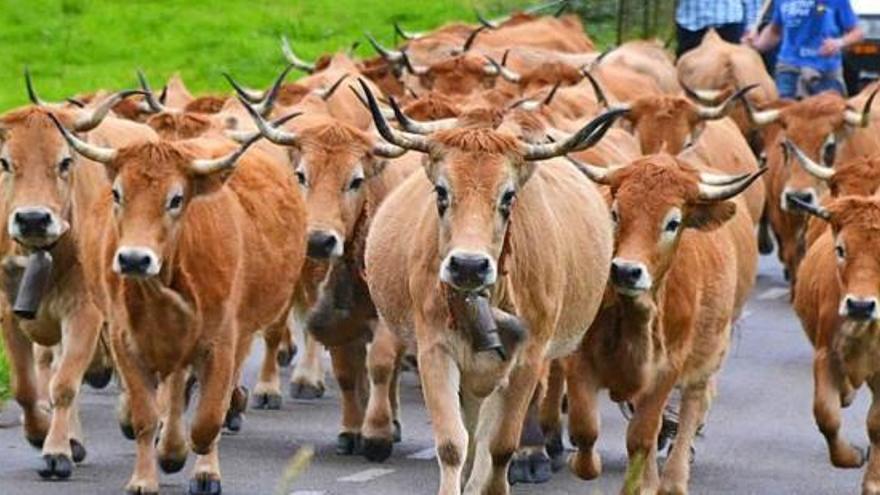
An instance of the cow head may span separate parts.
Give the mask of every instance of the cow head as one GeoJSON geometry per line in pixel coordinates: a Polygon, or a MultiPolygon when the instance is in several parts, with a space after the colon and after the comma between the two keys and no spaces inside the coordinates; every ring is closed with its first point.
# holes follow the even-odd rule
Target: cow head
{"type": "Polygon", "coordinates": [[[735,215],[736,204],[728,200],[743,191],[762,174],[763,170],[750,175],[728,177],[701,173],[668,154],[645,156],[626,166],[603,168],[578,162],[582,171],[595,182],[610,186],[611,194],[611,219],[615,229],[615,249],[611,269],[611,281],[618,293],[625,296],[634,297],[650,293],[657,288],[669,269],[678,245],[686,228],[709,232],[718,228],[735,215]]]}
{"type": "MultiPolygon", "coordinates": [[[[778,146],[786,140],[795,146],[806,158],[825,167],[832,167],[836,159],[839,147],[855,129],[869,126],[871,109],[876,91],[869,98],[860,111],[850,108],[845,100],[836,93],[829,92],[814,96],[778,109],[756,111],[749,106],[750,119],[758,126],[778,124],[781,129],[777,139],[767,146],[778,146]]],[[[787,176],[779,201],[782,211],[789,211],[793,200],[816,205],[824,187],[823,183],[800,167],[789,167],[793,155],[787,152],[780,155],[775,153],[782,163],[775,166],[784,166],[787,176]]],[[[772,150],[767,150],[768,156],[773,156],[772,150]]]]}
{"type": "Polygon", "coordinates": [[[158,276],[164,263],[174,252],[178,241],[181,222],[194,198],[218,190],[231,175],[237,162],[249,146],[258,140],[258,135],[241,147],[220,158],[197,158],[193,149],[184,144],[165,141],[144,143],[117,149],[96,146],[83,141],[52,116],[50,116],[72,149],[86,158],[104,164],[112,185],[112,199],[117,246],[111,268],[122,277],[145,278],[158,276]]]}
{"type": "Polygon", "coordinates": [[[554,143],[530,144],[518,140],[514,135],[497,131],[490,127],[467,127],[439,130],[427,136],[393,129],[389,126],[369,88],[363,85],[377,129],[386,140],[396,146],[424,153],[423,165],[427,177],[433,185],[439,231],[438,255],[442,259],[438,275],[440,281],[459,291],[481,291],[494,285],[498,276],[498,260],[501,254],[504,239],[518,194],[541,161],[593,145],[601,138],[621,112],[615,111],[601,115],[574,134],[554,143]]]}
{"type": "Polygon", "coordinates": [[[59,119],[78,132],[87,132],[97,127],[115,104],[134,92],[124,92],[112,95],[89,109],[61,108],[54,105],[44,106],[35,95],[29,83],[32,101],[39,103],[0,117],[0,180],[3,184],[3,196],[8,214],[6,229],[11,238],[22,245],[33,248],[51,247],[70,227],[72,186],[74,179],[75,160],[69,148],[55,130],[50,117],[50,111],[57,113],[59,119]]]}
{"type": "Polygon", "coordinates": [[[875,155],[868,157],[857,157],[837,163],[833,168],[814,161],[802,150],[790,140],[784,140],[784,145],[789,156],[808,174],[817,180],[826,184],[832,197],[838,197],[847,195],[862,196],[869,196],[874,194],[880,186],[880,155],[875,155]]]}
{"type": "Polygon", "coordinates": [[[829,222],[832,228],[834,239],[834,247],[841,290],[839,313],[845,319],[856,322],[875,322],[880,319],[880,250],[877,245],[877,240],[880,236],[880,201],[871,197],[844,196],[836,199],[824,207],[806,203],[795,199],[792,203],[793,207],[829,222]]]}

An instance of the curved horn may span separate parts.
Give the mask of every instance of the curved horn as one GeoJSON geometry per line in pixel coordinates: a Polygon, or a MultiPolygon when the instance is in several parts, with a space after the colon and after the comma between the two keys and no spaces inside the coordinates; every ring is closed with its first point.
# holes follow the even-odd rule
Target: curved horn
{"type": "Polygon", "coordinates": [[[687,97],[691,99],[706,105],[713,105],[723,93],[723,90],[707,89],[701,89],[695,90],[690,87],[679,78],[678,83],[682,88],[687,97]]]}
{"type": "MultiPolygon", "coordinates": [[[[358,99],[363,106],[368,110],[370,109],[369,104],[367,100],[362,94],[358,92],[356,88],[350,85],[349,84],[349,88],[352,92],[358,99]]],[[[392,109],[384,106],[379,108],[383,116],[388,120],[397,119],[392,109]]]]}
{"type": "Polygon", "coordinates": [[[156,98],[145,75],[142,70],[138,70],[137,74],[140,86],[144,93],[144,100],[139,108],[145,113],[161,113],[167,111],[166,107],[162,103],[167,90],[167,86],[163,88],[163,91],[158,100],[156,98]]]}
{"type": "MultiPolygon", "coordinates": [[[[391,159],[400,157],[408,151],[407,149],[396,146],[380,140],[377,140],[372,149],[372,154],[385,158],[391,159]]],[[[377,173],[373,175],[379,175],[377,173]]]]}
{"type": "Polygon", "coordinates": [[[823,181],[828,181],[835,175],[835,169],[821,165],[812,160],[805,152],[787,138],[782,143],[787,150],[789,155],[793,155],[802,168],[811,175],[823,181]]]}
{"type": "Polygon", "coordinates": [[[258,134],[251,139],[244,143],[235,151],[225,156],[213,159],[196,159],[191,162],[190,166],[190,170],[199,175],[208,175],[234,168],[238,161],[244,154],[251,145],[263,138],[263,134],[258,134]]]}
{"type": "Polygon", "coordinates": [[[521,78],[520,74],[500,64],[487,55],[486,58],[490,64],[485,67],[486,74],[491,75],[500,75],[507,81],[513,83],[518,83],[521,78]]]}
{"type": "Polygon", "coordinates": [[[396,20],[392,24],[397,35],[401,37],[402,39],[410,41],[415,40],[421,37],[423,35],[420,33],[410,33],[404,30],[396,20]]]}
{"type": "Polygon", "coordinates": [[[760,86],[757,84],[752,84],[741,89],[736,92],[719,105],[714,107],[710,107],[699,104],[696,106],[698,115],[704,120],[713,120],[725,117],[732,108],[734,103],[738,100],[744,99],[746,94],[760,86]]]}
{"type": "Polygon", "coordinates": [[[701,172],[699,175],[701,184],[704,184],[716,186],[724,186],[734,184],[746,179],[751,174],[747,173],[736,175],[717,174],[706,172],[701,172]]]}
{"type": "Polygon", "coordinates": [[[414,150],[426,153],[430,151],[429,141],[423,136],[396,131],[391,128],[382,114],[375,97],[365,82],[361,79],[358,80],[366,97],[376,127],[382,137],[390,143],[401,148],[414,150]]]}
{"type": "Polygon", "coordinates": [[[486,26],[481,26],[470,33],[466,39],[461,51],[465,52],[469,51],[472,47],[474,42],[475,42],[476,38],[482,31],[486,29],[486,26]]]}
{"type": "Polygon", "coordinates": [[[756,180],[768,170],[766,169],[760,169],[739,182],[721,186],[699,183],[699,199],[703,201],[723,201],[733,197],[745,190],[756,180]]]}
{"type": "Polygon", "coordinates": [[[551,89],[547,96],[545,97],[543,101],[543,105],[549,105],[552,101],[555,96],[561,85],[561,81],[555,84],[551,89]]]}
{"type": "Polygon", "coordinates": [[[31,75],[28,67],[24,67],[24,73],[25,83],[29,101],[33,104],[39,106],[44,106],[45,104],[39,97],[35,91],[31,75]]]}
{"type": "Polygon", "coordinates": [[[314,93],[318,95],[322,99],[325,101],[329,100],[342,83],[350,74],[343,74],[340,78],[335,81],[330,87],[326,88],[322,88],[314,90],[314,93]]]}
{"type": "Polygon", "coordinates": [[[109,113],[114,106],[124,99],[136,94],[145,95],[145,92],[138,90],[126,90],[111,95],[101,102],[90,111],[78,117],[73,126],[73,130],[77,132],[87,132],[97,127],[109,113]]]}
{"type": "Polygon", "coordinates": [[[541,144],[525,144],[523,153],[526,160],[543,160],[562,155],[572,151],[577,151],[588,148],[600,140],[613,124],[616,119],[628,111],[624,109],[612,109],[596,117],[577,132],[560,141],[541,144]]]}
{"type": "Polygon", "coordinates": [[[93,145],[82,140],[77,137],[60,122],[55,115],[50,113],[49,117],[65,139],[74,150],[81,155],[91,160],[102,163],[108,163],[115,159],[118,154],[118,150],[111,148],[106,148],[93,145]]]}
{"type": "Polygon", "coordinates": [[[571,163],[584,175],[589,179],[594,182],[601,185],[609,185],[611,177],[615,172],[626,167],[621,165],[614,165],[606,167],[602,167],[582,162],[570,156],[566,155],[565,158],[571,163]]]}
{"type": "Polygon", "coordinates": [[[381,45],[368,31],[365,35],[371,45],[382,58],[389,62],[397,64],[404,61],[404,54],[400,51],[390,50],[381,45]]]}
{"type": "Polygon", "coordinates": [[[81,109],[86,107],[86,104],[82,101],[76,98],[70,97],[72,98],[66,98],[65,101],[70,104],[81,109]]]}
{"type": "Polygon", "coordinates": [[[458,119],[452,118],[437,120],[429,122],[421,122],[410,119],[400,108],[394,97],[389,97],[389,101],[391,108],[398,123],[403,130],[415,134],[427,135],[440,130],[450,129],[457,126],[458,119]]]}
{"type": "Polygon", "coordinates": [[[236,93],[251,104],[259,104],[264,99],[265,93],[262,91],[246,89],[237,83],[228,72],[222,72],[223,76],[233,88],[236,93]]]}
{"type": "MultiPolygon", "coordinates": [[[[263,98],[253,108],[263,116],[268,116],[273,110],[279,93],[285,79],[294,66],[291,64],[286,67],[276,79],[271,88],[265,92],[263,98]]],[[[224,73],[224,75],[233,87],[243,101],[250,101],[249,92],[236,83],[232,77],[224,73]]]]}
{"type": "Polygon", "coordinates": [[[501,23],[505,22],[508,18],[503,18],[503,20],[497,21],[490,20],[484,17],[482,13],[477,9],[475,7],[474,12],[476,17],[479,23],[484,27],[490,29],[497,29],[499,26],[499,22],[501,23]]]}
{"type": "MultiPolygon", "coordinates": [[[[255,131],[227,130],[226,135],[238,143],[242,144],[254,138],[256,135],[261,133],[259,130],[255,131]]],[[[269,123],[273,128],[277,128],[290,120],[302,115],[302,112],[297,111],[276,119],[269,123]]]]}
{"type": "Polygon", "coordinates": [[[790,197],[788,200],[790,205],[797,209],[826,221],[831,221],[831,213],[824,207],[805,202],[795,197],[790,197]]]}
{"type": "Polygon", "coordinates": [[[278,127],[269,125],[260,113],[239,96],[239,101],[251,117],[260,133],[272,142],[279,145],[288,146],[296,146],[298,142],[298,136],[278,127]]]}
{"type": "Polygon", "coordinates": [[[598,104],[605,108],[609,108],[610,106],[609,101],[606,96],[600,84],[591,73],[587,70],[583,70],[582,73],[588,80],[596,96],[598,104]]]}
{"type": "Polygon", "coordinates": [[[413,75],[420,76],[427,74],[430,70],[430,68],[425,66],[412,64],[412,63],[406,51],[401,50],[402,61],[404,66],[408,72],[413,75]]]}
{"type": "Polygon", "coordinates": [[[298,69],[311,74],[315,72],[316,68],[314,63],[307,62],[296,56],[291,47],[288,38],[282,34],[281,39],[281,46],[282,52],[285,58],[290,65],[298,69]]]}
{"type": "Polygon", "coordinates": [[[852,126],[859,127],[867,127],[871,121],[871,109],[875,98],[880,90],[880,86],[871,93],[861,112],[860,112],[847,108],[844,115],[846,123],[852,126]]]}
{"type": "Polygon", "coordinates": [[[765,126],[776,122],[781,117],[782,113],[780,109],[774,109],[762,111],[756,111],[751,102],[747,99],[743,99],[743,102],[747,110],[747,113],[752,124],[759,127],[765,126]]]}

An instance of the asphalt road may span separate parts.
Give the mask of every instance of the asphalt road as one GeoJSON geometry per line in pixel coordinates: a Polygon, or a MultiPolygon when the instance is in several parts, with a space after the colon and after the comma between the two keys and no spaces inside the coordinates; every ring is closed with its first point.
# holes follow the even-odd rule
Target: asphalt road
{"type": "MultiPolygon", "coordinates": [[[[698,439],[696,462],[692,470],[691,494],[851,494],[860,492],[861,470],[841,470],[830,467],[824,443],[812,419],[811,350],[789,305],[786,285],[774,260],[764,258],[755,292],[733,337],[732,348],[719,380],[719,391],[702,438],[698,439]]],[[[225,494],[349,494],[378,495],[434,493],[439,475],[433,456],[430,426],[422,401],[417,378],[408,372],[403,381],[403,443],[396,445],[394,455],[384,464],[370,464],[360,458],[335,456],[334,447],[340,413],[337,407],[338,392],[333,383],[324,398],[310,402],[285,399],[282,411],[249,411],[242,431],[236,435],[224,435],[221,444],[222,487],[225,494]],[[316,453],[308,470],[289,487],[280,491],[277,485],[292,456],[303,446],[313,446],[316,453]]],[[[65,495],[120,493],[130,474],[134,458],[134,444],[122,438],[114,418],[114,390],[94,391],[86,387],[81,408],[89,456],[66,483],[40,481],[35,470],[40,463],[39,452],[27,445],[21,434],[18,407],[10,403],[0,415],[0,495],[60,494],[65,495]]],[[[625,468],[624,421],[616,406],[607,400],[603,407],[600,447],[605,471],[597,481],[583,482],[563,469],[548,485],[515,485],[513,494],[617,494],[625,468]]],[[[863,446],[867,443],[864,424],[868,393],[862,389],[856,402],[844,413],[844,431],[850,439],[863,446]]],[[[174,475],[162,475],[162,493],[185,493],[192,457],[185,471],[174,475]]],[[[254,379],[260,350],[250,359],[248,378],[254,379]]]]}

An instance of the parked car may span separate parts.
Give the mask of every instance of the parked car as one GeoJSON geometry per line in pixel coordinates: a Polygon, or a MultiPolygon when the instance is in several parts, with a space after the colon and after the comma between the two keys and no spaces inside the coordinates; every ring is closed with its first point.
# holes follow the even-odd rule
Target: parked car
{"type": "Polygon", "coordinates": [[[850,94],[855,94],[866,84],[880,77],[880,0],[850,0],[855,12],[859,18],[861,26],[865,33],[865,39],[847,50],[844,61],[845,77],[850,94]]]}

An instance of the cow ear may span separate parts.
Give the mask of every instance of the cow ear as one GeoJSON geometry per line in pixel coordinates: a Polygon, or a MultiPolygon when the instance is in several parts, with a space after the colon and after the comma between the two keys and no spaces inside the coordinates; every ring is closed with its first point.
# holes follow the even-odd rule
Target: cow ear
{"type": "Polygon", "coordinates": [[[234,170],[230,169],[230,170],[216,173],[209,175],[201,175],[195,174],[191,176],[191,183],[193,196],[205,195],[214,193],[221,189],[225,183],[232,175],[234,170]]]}
{"type": "Polygon", "coordinates": [[[699,203],[692,207],[686,217],[685,223],[686,227],[704,231],[712,231],[717,229],[733,217],[736,212],[736,204],[731,201],[722,201],[724,202],[699,203]]]}

